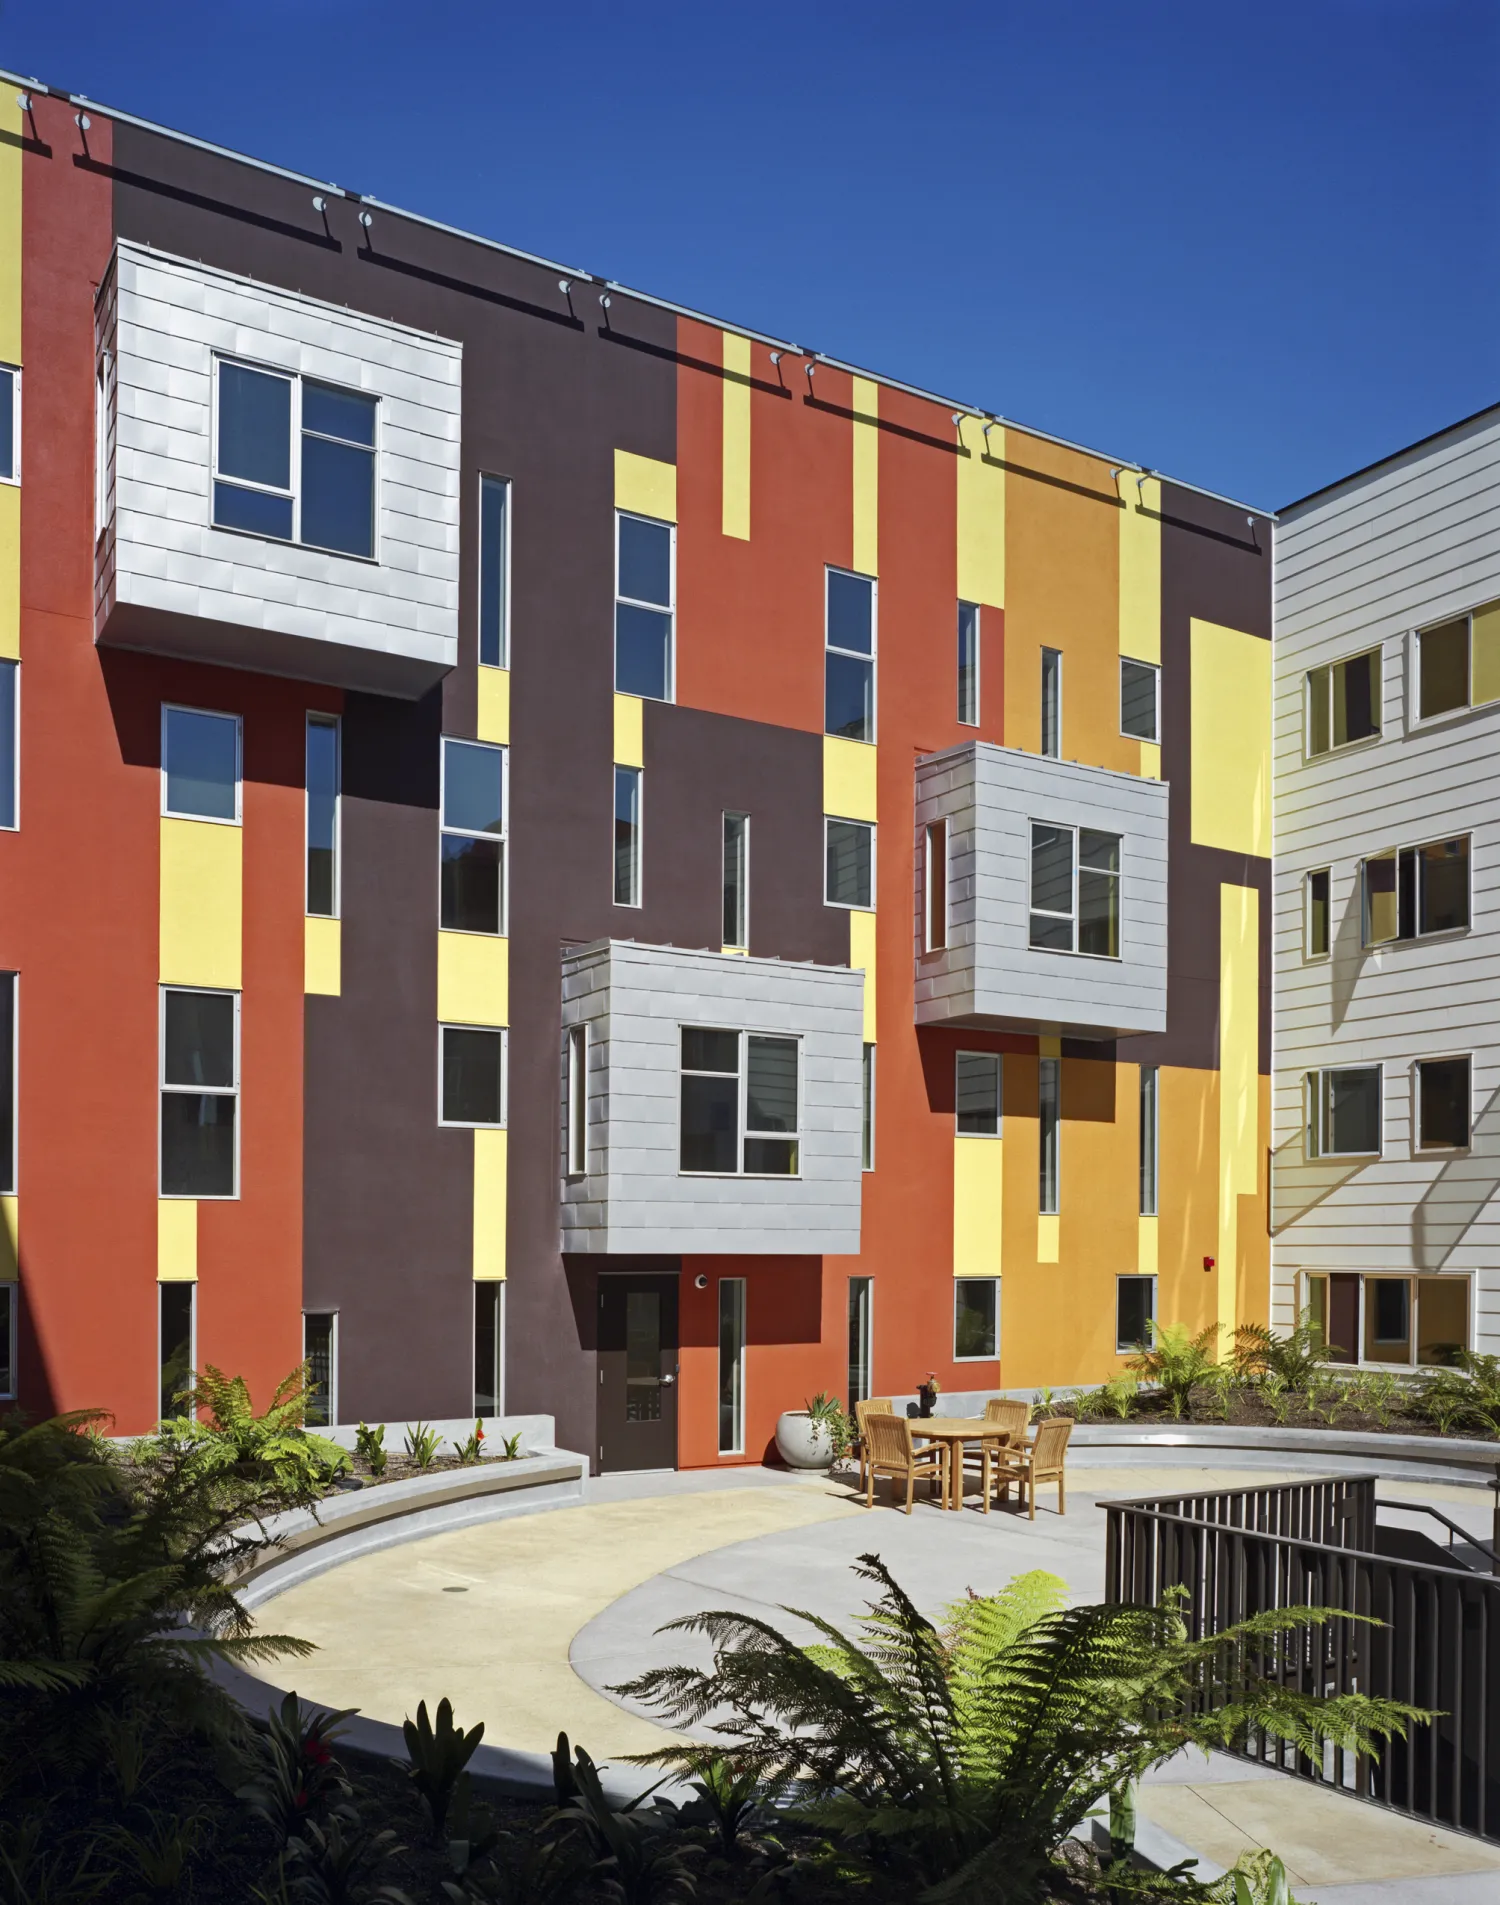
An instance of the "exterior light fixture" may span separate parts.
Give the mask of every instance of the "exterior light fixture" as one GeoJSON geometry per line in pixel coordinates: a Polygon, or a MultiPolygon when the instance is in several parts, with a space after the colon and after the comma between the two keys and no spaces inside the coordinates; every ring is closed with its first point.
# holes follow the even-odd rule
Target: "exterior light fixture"
{"type": "Polygon", "coordinates": [[[954,427],[959,428],[964,420],[965,413],[955,411],[952,415],[951,420],[954,427]]]}
{"type": "Polygon", "coordinates": [[[559,290],[565,297],[569,295],[571,288],[571,280],[567,278],[561,278],[557,281],[559,290]]]}
{"type": "Polygon", "coordinates": [[[779,366],[783,353],[779,350],[771,350],[768,355],[773,366],[779,366]]]}
{"type": "Polygon", "coordinates": [[[325,214],[327,207],[327,199],[322,195],[314,195],[311,202],[314,210],[320,214],[325,214]]]}
{"type": "Polygon", "coordinates": [[[611,305],[611,298],[609,294],[605,293],[601,293],[599,297],[599,305],[607,311],[611,305]]]}
{"type": "Polygon", "coordinates": [[[32,102],[31,95],[23,91],[16,95],[16,104],[21,111],[29,115],[32,110],[32,102]]]}
{"type": "Polygon", "coordinates": [[[85,113],[75,113],[75,122],[81,131],[86,133],[91,128],[91,118],[85,113]]]}
{"type": "Polygon", "coordinates": [[[358,221],[368,234],[373,225],[373,218],[371,214],[368,210],[361,210],[358,215],[358,221]]]}
{"type": "Polygon", "coordinates": [[[707,1288],[708,1282],[707,1274],[699,1272],[694,1279],[694,1287],[699,1290],[703,1290],[707,1288]]]}

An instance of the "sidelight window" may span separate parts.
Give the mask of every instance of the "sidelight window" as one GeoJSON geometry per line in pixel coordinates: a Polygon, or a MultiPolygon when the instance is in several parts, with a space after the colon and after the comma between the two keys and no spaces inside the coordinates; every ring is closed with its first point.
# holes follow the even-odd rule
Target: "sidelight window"
{"type": "Polygon", "coordinates": [[[976,604],[960,601],[957,606],[957,676],[958,680],[957,719],[961,725],[978,725],[980,717],[980,609],[976,604]]]}
{"type": "Polygon", "coordinates": [[[18,827],[19,785],[19,662],[0,660],[0,829],[8,830],[18,827]]]}
{"type": "Polygon", "coordinates": [[[0,972],[0,1193],[13,1194],[17,1188],[17,1125],[18,1079],[17,1001],[18,975],[14,972],[0,972]]]}
{"type": "Polygon", "coordinates": [[[680,1123],[680,1168],[684,1173],[796,1176],[799,1168],[799,1040],[730,1030],[683,1027],[681,1033],[680,1123]]]}
{"type": "Polygon", "coordinates": [[[722,945],[727,950],[746,951],[749,945],[748,927],[750,824],[748,816],[725,811],[723,818],[722,896],[723,900],[722,945]]]}
{"type": "Polygon", "coordinates": [[[160,1282],[158,1287],[158,1373],[159,1419],[164,1421],[181,1414],[181,1397],[191,1384],[196,1355],[195,1332],[195,1282],[185,1280],[160,1282]]]}
{"type": "Polygon", "coordinates": [[[506,889],[506,785],[507,751],[504,747],[446,738],[442,742],[440,877],[440,925],[443,929],[497,935],[505,931],[506,889]]]}
{"type": "Polygon", "coordinates": [[[614,775],[613,899],[615,905],[637,907],[642,904],[642,770],[616,765],[614,775]]]}
{"type": "Polygon", "coordinates": [[[504,1282],[497,1280],[485,1280],[474,1283],[474,1381],[473,1412],[476,1417],[488,1418],[502,1414],[503,1360],[504,1282]]]}
{"type": "Polygon", "coordinates": [[[480,559],[478,659],[481,665],[504,668],[509,666],[510,548],[510,481],[483,474],[480,479],[479,555],[480,559]]]}
{"type": "Polygon", "coordinates": [[[21,427],[21,371],[13,366],[0,366],[0,482],[15,483],[20,480],[21,427]]]}
{"type": "Polygon", "coordinates": [[[1048,647],[1041,650],[1040,719],[1040,752],[1047,758],[1061,758],[1062,688],[1062,654],[1048,647]]]}
{"type": "Polygon", "coordinates": [[[1158,1212],[1159,1178],[1159,1066],[1141,1065],[1139,1080],[1139,1215],[1156,1216],[1158,1212]]]}
{"type": "Polygon", "coordinates": [[[1050,1215],[1059,1213],[1060,1170],[1060,1058],[1043,1057],[1038,1062],[1039,1174],[1039,1214],[1050,1215]]]}
{"type": "Polygon", "coordinates": [[[304,1359],[308,1373],[304,1418],[307,1427],[334,1426],[338,1421],[336,1401],[336,1314],[330,1312],[304,1313],[304,1359]]]}
{"type": "Polygon", "coordinates": [[[718,1285],[718,1452],[722,1455],[743,1454],[745,1445],[745,1406],[746,1280],[742,1278],[720,1278],[718,1285]]]}

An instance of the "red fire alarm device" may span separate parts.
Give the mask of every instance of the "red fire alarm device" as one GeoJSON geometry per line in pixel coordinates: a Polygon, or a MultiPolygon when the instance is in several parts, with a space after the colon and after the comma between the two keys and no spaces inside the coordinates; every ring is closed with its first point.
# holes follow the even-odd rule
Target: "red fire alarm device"
{"type": "Polygon", "coordinates": [[[1216,1260],[1211,1256],[1206,1256],[1202,1259],[1204,1272],[1211,1272],[1216,1266],[1216,1260]]]}

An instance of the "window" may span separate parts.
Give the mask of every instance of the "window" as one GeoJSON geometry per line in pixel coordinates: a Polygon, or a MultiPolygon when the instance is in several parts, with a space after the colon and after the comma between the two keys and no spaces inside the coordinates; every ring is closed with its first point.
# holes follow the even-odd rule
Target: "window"
{"type": "Polygon", "coordinates": [[[19,662],[3,660],[0,664],[0,829],[15,829],[18,824],[19,764],[19,662]]]}
{"type": "Polygon", "coordinates": [[[1061,755],[1062,683],[1062,654],[1058,651],[1044,647],[1041,652],[1040,749],[1043,756],[1058,759],[1061,755]]]}
{"type": "Polygon", "coordinates": [[[1319,869],[1307,873],[1305,877],[1304,902],[1305,955],[1309,959],[1327,957],[1330,951],[1330,869],[1319,869]]]}
{"type": "Polygon", "coordinates": [[[999,1280],[994,1278],[961,1278],[955,1280],[954,1361],[993,1360],[999,1356],[999,1280]]]}
{"type": "Polygon", "coordinates": [[[955,1103],[957,1132],[964,1135],[1001,1136],[1001,1093],[1002,1061],[998,1054],[959,1051],[955,1057],[955,1103]]]}
{"type": "Polygon", "coordinates": [[[1039,1213],[1055,1214],[1059,1211],[1060,1147],[1060,1058],[1043,1057],[1038,1060],[1039,1110],[1039,1213]]]}
{"type": "Polygon", "coordinates": [[[239,999],[236,993],[164,988],[161,994],[161,1054],[160,1194],[164,1197],[231,1198],[237,1196],[237,1144],[239,999]]]}
{"type": "Polygon", "coordinates": [[[1382,1147],[1382,1075],[1380,1066],[1323,1070],[1308,1074],[1307,1087],[1308,1118],[1307,1125],[1308,1157],[1378,1155],[1382,1147]]]}
{"type": "Polygon", "coordinates": [[[0,365],[0,481],[18,483],[20,476],[21,424],[21,373],[17,367],[0,365]]]}
{"type": "Polygon", "coordinates": [[[948,846],[947,821],[939,821],[927,825],[925,831],[924,856],[924,950],[930,952],[944,949],[947,944],[948,846]]]}
{"type": "Polygon", "coordinates": [[[336,1314],[327,1312],[304,1314],[304,1361],[307,1366],[307,1383],[304,1414],[305,1425],[314,1428],[331,1426],[337,1424],[336,1397],[336,1314]]]}
{"type": "Polygon", "coordinates": [[[1304,1294],[1310,1319],[1336,1362],[1433,1367],[1449,1366],[1469,1344],[1469,1280],[1451,1275],[1407,1277],[1335,1272],[1304,1277],[1304,1294]]]}
{"type": "Polygon", "coordinates": [[[674,692],[675,530],[670,524],[617,512],[615,642],[615,686],[616,692],[670,702],[674,692]]]}
{"type": "Polygon", "coordinates": [[[505,931],[506,855],[506,748],[445,738],[442,743],[440,924],[443,929],[498,935],[505,931]]]}
{"type": "Polygon", "coordinates": [[[862,1048],[862,1095],[861,1162],[862,1170],[872,1171],[875,1167],[876,1046],[872,1043],[865,1043],[862,1048]]]}
{"type": "Polygon", "coordinates": [[[181,1413],[180,1398],[191,1384],[195,1358],[195,1284],[189,1280],[158,1283],[159,1331],[159,1419],[167,1420],[181,1413]]]}
{"type": "Polygon", "coordinates": [[[1159,705],[1160,669],[1155,665],[1124,657],[1120,660],[1120,728],[1122,735],[1157,744],[1160,739],[1160,710],[1159,705]]]}
{"type": "Polygon", "coordinates": [[[506,1123],[506,1034],[502,1029],[445,1025],[440,1028],[440,1122],[446,1125],[501,1127],[506,1123]]]}
{"type": "Polygon", "coordinates": [[[94,468],[94,520],[96,540],[101,536],[108,522],[110,509],[113,444],[112,388],[114,369],[111,353],[101,354],[96,370],[94,468]]]}
{"type": "Polygon", "coordinates": [[[0,1283],[0,1400],[12,1401],[16,1398],[18,1386],[17,1369],[17,1353],[19,1290],[14,1282],[0,1283]]]}
{"type": "Polygon", "coordinates": [[[479,552],[480,556],[478,661],[484,666],[509,667],[510,482],[504,479],[483,474],[480,479],[479,552]]]}
{"type": "Polygon", "coordinates": [[[1149,1342],[1151,1324],[1155,1321],[1156,1298],[1156,1277],[1148,1275],[1122,1275],[1117,1277],[1116,1350],[1123,1354],[1149,1342]]]}
{"type": "Polygon", "coordinates": [[[980,717],[980,610],[976,604],[959,601],[957,611],[957,678],[958,682],[957,719],[960,724],[978,725],[980,717]]]}
{"type": "Polygon", "coordinates": [[[1348,659],[1308,671],[1306,678],[1307,711],[1306,746],[1310,758],[1381,733],[1381,650],[1375,649],[1348,659]]]}
{"type": "Polygon", "coordinates": [[[794,1176],[798,1171],[799,1091],[799,1055],[797,1039],[726,1030],[681,1028],[680,1169],[686,1173],[794,1176]]]}
{"type": "Polygon", "coordinates": [[[502,1414],[503,1344],[503,1306],[504,1284],[499,1281],[479,1281],[474,1284],[474,1381],[473,1412],[476,1417],[489,1418],[502,1414]]]}
{"type": "Polygon", "coordinates": [[[212,518],[215,526],[370,559],[374,559],[377,399],[360,393],[220,359],[217,365],[217,420],[212,518]],[[294,481],[294,442],[299,452],[294,481]]]}
{"type": "Polygon", "coordinates": [[[163,813],[170,816],[189,817],[237,824],[240,819],[241,761],[241,727],[239,717],[164,704],[162,714],[162,743],[163,813]]]}
{"type": "Polygon", "coordinates": [[[1368,946],[1467,928],[1470,923],[1469,836],[1391,851],[1367,859],[1362,866],[1364,943],[1368,946]]]}
{"type": "Polygon", "coordinates": [[[742,1278],[720,1278],[718,1285],[718,1452],[722,1455],[743,1454],[745,1443],[744,1400],[744,1371],[746,1328],[746,1280],[742,1278]]]}
{"type": "Polygon", "coordinates": [[[1425,720],[1454,710],[1477,707],[1500,699],[1500,602],[1491,602],[1428,629],[1418,631],[1416,638],[1417,720],[1425,720]]]}
{"type": "Polygon", "coordinates": [[[1139,1215],[1155,1217],[1158,1213],[1159,1178],[1159,1067],[1152,1065],[1141,1065],[1139,1082],[1139,1215]]]}
{"type": "Polygon", "coordinates": [[[826,571],[825,617],[825,732],[864,743],[875,740],[876,583],[872,578],[829,567],[826,571]]]}
{"type": "Polygon", "coordinates": [[[310,713],[306,726],[306,911],[310,916],[337,917],[339,910],[339,862],[340,725],[337,717],[310,713]]]}
{"type": "Polygon", "coordinates": [[[636,768],[616,766],[614,772],[614,834],[613,897],[615,905],[639,907],[641,902],[642,771],[636,768]]]}
{"type": "Polygon", "coordinates": [[[868,910],[874,906],[874,824],[828,817],[825,821],[825,904],[868,910]]]}
{"type": "Polygon", "coordinates": [[[586,1025],[576,1025],[568,1028],[566,1050],[566,1124],[567,1170],[570,1176],[581,1176],[587,1171],[588,1080],[587,1075],[588,1041],[586,1025]]]}
{"type": "Polygon", "coordinates": [[[1464,1149],[1471,1143],[1471,1058],[1466,1056],[1417,1061],[1417,1143],[1419,1149],[1464,1149]]]}
{"type": "Polygon", "coordinates": [[[11,1194],[17,1190],[17,1102],[18,1098],[17,973],[0,973],[0,1193],[11,1194]]]}
{"type": "Polygon", "coordinates": [[[848,1281],[848,1357],[847,1410],[853,1415],[856,1403],[869,1398],[871,1391],[873,1279],[869,1277],[851,1277],[848,1281]]]}
{"type": "Polygon", "coordinates": [[[748,950],[749,863],[750,823],[746,815],[726,812],[723,816],[723,852],[722,867],[723,893],[722,946],[739,951],[748,950]]]}
{"type": "Polygon", "coordinates": [[[1075,952],[1098,957],[1120,957],[1120,922],[1121,838],[1098,830],[1032,822],[1031,829],[1031,865],[1029,942],[1032,948],[1075,952]]]}

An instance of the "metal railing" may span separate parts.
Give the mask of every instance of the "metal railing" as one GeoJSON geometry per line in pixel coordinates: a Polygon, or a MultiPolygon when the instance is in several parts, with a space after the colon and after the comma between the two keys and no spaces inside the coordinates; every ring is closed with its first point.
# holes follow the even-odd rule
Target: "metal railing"
{"type": "Polygon", "coordinates": [[[1155,1604],[1174,1587],[1187,1591],[1181,1612],[1194,1638],[1209,1636],[1257,1613],[1297,1606],[1333,1608],[1365,1619],[1336,1618],[1268,1649],[1261,1669],[1287,1686],[1325,1697],[1360,1691],[1436,1711],[1433,1721],[1414,1724],[1375,1759],[1329,1746],[1318,1762],[1286,1743],[1253,1734],[1236,1748],[1246,1758],[1337,1787],[1417,1818],[1500,1842],[1500,1579],[1450,1566],[1431,1565],[1375,1554],[1376,1477],[1337,1477],[1277,1486],[1107,1504],[1106,1598],[1113,1603],[1155,1604]]]}

